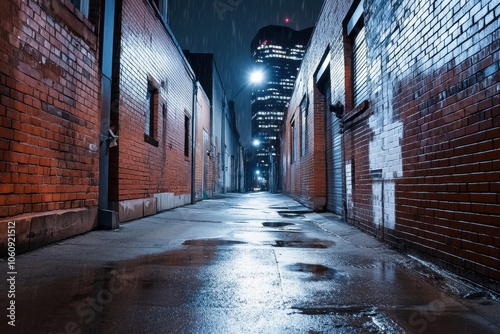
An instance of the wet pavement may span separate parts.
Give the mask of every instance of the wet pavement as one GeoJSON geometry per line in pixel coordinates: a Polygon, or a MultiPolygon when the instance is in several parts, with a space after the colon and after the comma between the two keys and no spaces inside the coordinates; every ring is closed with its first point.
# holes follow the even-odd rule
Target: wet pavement
{"type": "MultiPolygon", "coordinates": [[[[165,212],[121,225],[117,231],[95,231],[16,257],[16,327],[7,326],[6,316],[0,326],[0,333],[298,333],[500,333],[500,303],[495,296],[427,264],[397,252],[328,213],[313,213],[287,197],[279,194],[254,193],[250,194],[233,194],[165,212]]],[[[3,259],[0,263],[6,281],[7,264],[3,259]]],[[[6,291],[2,291],[2,309],[6,310],[6,291]]]]}

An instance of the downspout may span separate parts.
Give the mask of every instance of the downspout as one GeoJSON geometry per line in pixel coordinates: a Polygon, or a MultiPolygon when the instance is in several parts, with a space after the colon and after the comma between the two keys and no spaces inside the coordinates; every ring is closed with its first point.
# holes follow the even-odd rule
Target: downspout
{"type": "Polygon", "coordinates": [[[226,99],[223,93],[222,102],[222,115],[221,119],[222,123],[221,125],[222,127],[221,144],[221,148],[222,170],[222,178],[223,176],[222,185],[222,194],[226,193],[226,131],[225,127],[226,121],[226,99]]]}
{"type": "Polygon", "coordinates": [[[113,60],[114,52],[113,47],[115,31],[114,32],[115,18],[115,0],[105,0],[103,6],[102,32],[101,39],[101,106],[100,131],[99,175],[98,219],[98,226],[102,229],[113,229],[118,228],[118,219],[117,212],[109,210],[109,164],[110,132],[111,96],[112,76],[113,60]]]}
{"type": "Polygon", "coordinates": [[[196,124],[197,104],[198,82],[194,77],[193,80],[193,96],[192,119],[192,131],[191,129],[192,137],[192,146],[191,150],[192,154],[191,163],[191,204],[196,203],[196,139],[197,135],[196,130],[196,124]]]}

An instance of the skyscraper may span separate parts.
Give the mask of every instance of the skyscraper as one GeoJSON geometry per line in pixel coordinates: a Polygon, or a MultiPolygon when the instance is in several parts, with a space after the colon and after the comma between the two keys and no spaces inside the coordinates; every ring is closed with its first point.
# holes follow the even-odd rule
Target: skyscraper
{"type": "MultiPolygon", "coordinates": [[[[279,146],[277,142],[279,137],[278,133],[288,107],[289,100],[293,92],[296,77],[310,37],[314,28],[309,28],[299,31],[283,26],[270,25],[263,28],[258,31],[251,44],[252,59],[264,72],[265,78],[264,83],[253,89],[251,102],[252,118],[252,138],[258,142],[255,170],[262,181],[259,185],[267,189],[271,180],[271,184],[278,178],[273,174],[272,161],[280,154],[276,150],[279,146]]],[[[276,181],[273,186],[276,187],[276,181]]]]}

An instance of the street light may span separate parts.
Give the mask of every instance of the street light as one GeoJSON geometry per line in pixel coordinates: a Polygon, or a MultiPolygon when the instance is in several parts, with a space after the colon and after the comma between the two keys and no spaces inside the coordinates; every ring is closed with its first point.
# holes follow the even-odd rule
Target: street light
{"type": "Polygon", "coordinates": [[[248,85],[253,84],[257,84],[261,83],[264,79],[264,71],[260,70],[255,70],[249,74],[249,79],[238,91],[230,100],[233,101],[248,85]]]}
{"type": "Polygon", "coordinates": [[[252,72],[250,76],[250,83],[254,83],[257,84],[262,82],[264,78],[264,72],[261,70],[256,70],[252,72]]]}
{"type": "MultiPolygon", "coordinates": [[[[250,166],[252,161],[249,161],[248,156],[249,150],[253,147],[243,147],[244,165],[244,179],[245,187],[247,191],[253,188],[252,181],[253,178],[250,166]]],[[[248,81],[242,86],[230,100],[233,104],[235,98],[248,86],[251,84],[258,84],[264,81],[265,75],[263,70],[255,70],[250,73],[248,77],[248,81]]],[[[256,147],[260,144],[260,141],[254,139],[253,146],[256,147]]],[[[253,150],[250,151],[252,155],[253,150]]]]}

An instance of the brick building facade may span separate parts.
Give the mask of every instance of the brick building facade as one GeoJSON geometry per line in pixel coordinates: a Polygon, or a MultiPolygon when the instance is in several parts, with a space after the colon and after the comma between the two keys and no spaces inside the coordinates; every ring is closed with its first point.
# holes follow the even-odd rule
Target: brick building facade
{"type": "Polygon", "coordinates": [[[7,221],[16,221],[16,251],[20,253],[95,228],[97,224],[100,97],[99,63],[98,16],[88,19],[68,1],[51,0],[41,1],[12,0],[0,2],[0,160],[0,247],[2,254],[6,246],[7,221]]]}
{"type": "Polygon", "coordinates": [[[210,130],[209,135],[210,139],[205,148],[211,164],[210,180],[212,183],[206,185],[205,190],[205,196],[211,196],[217,194],[236,191],[239,189],[240,159],[241,146],[239,140],[239,134],[236,126],[234,105],[228,101],[218,68],[213,54],[207,53],[193,53],[185,51],[186,56],[190,63],[198,79],[206,92],[210,102],[210,130]]]}
{"type": "Polygon", "coordinates": [[[155,6],[148,2],[133,0],[123,0],[117,9],[120,20],[115,36],[115,47],[112,96],[114,102],[111,117],[111,123],[116,129],[119,137],[118,146],[110,149],[110,166],[109,199],[121,222],[131,220],[177,206],[191,203],[192,134],[193,108],[196,102],[195,77],[167,24],[155,6]]]}
{"type": "Polygon", "coordinates": [[[301,68],[282,132],[282,162],[284,191],[316,210],[327,209],[341,215],[348,221],[402,250],[429,260],[496,291],[500,291],[500,135],[500,101],[498,90],[500,59],[500,4],[489,1],[448,1],[443,3],[426,1],[348,1],[326,0],[301,68]]]}
{"type": "Polygon", "coordinates": [[[203,88],[203,86],[199,85],[197,97],[196,122],[197,135],[196,140],[196,190],[195,192],[197,201],[202,199],[211,198],[213,195],[213,166],[212,157],[206,152],[209,152],[211,146],[210,142],[211,128],[211,115],[210,100],[203,88]]]}
{"type": "MultiPolygon", "coordinates": [[[[0,71],[0,254],[6,254],[8,222],[16,221],[16,252],[20,253],[100,227],[113,228],[117,224],[196,201],[212,195],[214,176],[220,178],[220,187],[226,183],[222,180],[224,160],[217,175],[211,167],[216,159],[206,154],[210,151],[213,128],[211,103],[168,26],[166,0],[152,1],[133,0],[80,1],[77,9],[70,0],[7,0],[0,5],[1,30],[0,71]],[[116,146],[111,137],[112,133],[118,136],[116,146]]],[[[226,129],[222,113],[219,119],[219,152],[230,152],[240,144],[224,138],[223,133],[237,139],[236,128],[226,129]]],[[[220,82],[220,102],[225,94],[220,82]]]]}

